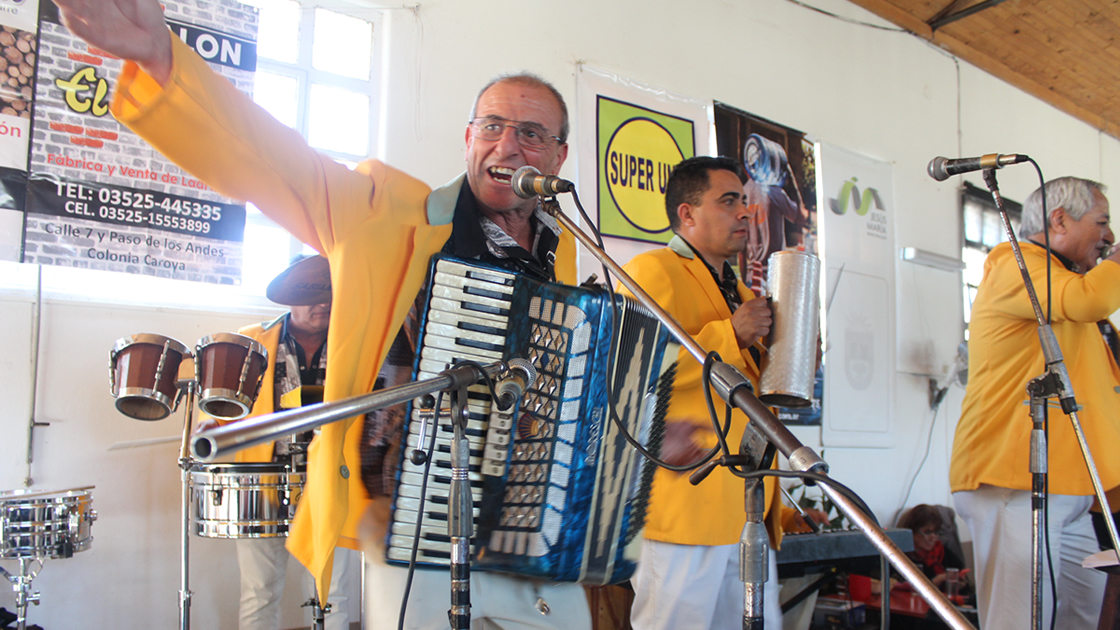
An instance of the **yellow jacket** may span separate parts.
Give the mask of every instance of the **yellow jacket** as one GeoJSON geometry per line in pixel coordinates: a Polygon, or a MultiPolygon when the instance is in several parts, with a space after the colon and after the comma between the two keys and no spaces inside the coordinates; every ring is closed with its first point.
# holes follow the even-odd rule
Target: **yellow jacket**
{"type": "MultiPolygon", "coordinates": [[[[668,247],[638,254],[623,269],[706,350],[718,352],[724,361],[740,369],[757,388],[759,369],[747,350],[739,348],[731,323],[731,311],[704,261],[679,236],[673,238],[668,247]]],[[[696,487],[690,484],[687,475],[658,468],[655,475],[644,537],[669,543],[695,545],[724,545],[738,543],[745,523],[744,500],[744,481],[721,467],[696,487]]],[[[686,420],[706,428],[708,441],[700,445],[708,449],[716,444],[701,384],[702,367],[687,351],[682,349],[673,393],[667,417],[672,420],[686,420]]],[[[765,481],[768,529],[773,547],[780,545],[783,518],[793,518],[794,510],[783,509],[773,477],[765,481]]],[[[728,441],[735,453],[747,419],[741,411],[734,410],[728,441]]],[[[739,296],[746,301],[756,296],[740,281],[739,296]]],[[[722,399],[712,393],[721,424],[723,419],[722,399]]]]}
{"type": "MultiPolygon", "coordinates": [[[[969,345],[969,380],[954,440],[950,471],[951,491],[975,490],[981,484],[1021,490],[1031,490],[1029,435],[1032,429],[1026,384],[1044,373],[1044,361],[1037,332],[1038,326],[1010,245],[1003,242],[989,253],[972,311],[969,345]]],[[[1096,324],[1120,308],[1120,265],[1106,260],[1084,275],[1067,270],[1057,258],[1052,258],[1052,328],[1062,351],[1077,401],[1083,408],[1078,414],[1105,490],[1120,485],[1120,458],[1114,453],[1120,442],[1120,371],[1096,324]]],[[[1071,424],[1059,408],[1049,410],[1049,491],[1058,495],[1092,495],[1093,488],[1071,424]]],[[[1044,248],[1025,242],[1020,246],[1044,313],[1046,309],[1046,256],[1044,248]]]]}
{"type": "MultiPolygon", "coordinates": [[[[372,391],[381,365],[425,278],[429,259],[447,242],[461,177],[451,185],[432,193],[426,184],[378,161],[364,161],[353,171],[311,149],[297,132],[282,125],[210,68],[177,37],[172,37],[174,63],[170,81],[163,87],[132,63],[125,63],[110,107],[114,116],[174,162],[223,195],[253,202],[270,218],[330,259],[333,295],[324,401],[336,401],[372,391]]],[[[286,546],[315,577],[321,601],[326,601],[335,545],[357,548],[356,525],[369,499],[361,482],[359,445],[363,423],[356,417],[324,426],[310,448],[306,484],[286,546]]],[[[575,281],[574,239],[565,232],[557,249],[556,276],[563,282],[575,281]]]]}

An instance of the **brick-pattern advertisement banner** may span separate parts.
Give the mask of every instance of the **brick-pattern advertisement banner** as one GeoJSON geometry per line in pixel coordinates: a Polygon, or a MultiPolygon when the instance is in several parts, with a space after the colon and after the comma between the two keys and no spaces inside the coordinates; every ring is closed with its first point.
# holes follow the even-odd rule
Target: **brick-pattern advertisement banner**
{"type": "MultiPolygon", "coordinates": [[[[38,0],[24,0],[20,2],[0,0],[0,168],[26,172],[31,122],[31,114],[34,90],[34,73],[38,52],[37,36],[39,5],[38,0]]],[[[12,207],[1,203],[0,207],[12,207]]]]}
{"type": "MultiPolygon", "coordinates": [[[[220,195],[166,159],[108,114],[112,85],[123,62],[82,42],[59,23],[57,9],[49,0],[41,0],[38,15],[38,53],[26,198],[23,262],[105,270],[225,284],[240,284],[246,206],[220,195]]],[[[179,1],[165,0],[164,7],[170,29],[245,93],[251,93],[256,62],[257,10],[231,0],[179,1]]],[[[0,32],[0,54],[5,54],[5,30],[0,32]]]]}

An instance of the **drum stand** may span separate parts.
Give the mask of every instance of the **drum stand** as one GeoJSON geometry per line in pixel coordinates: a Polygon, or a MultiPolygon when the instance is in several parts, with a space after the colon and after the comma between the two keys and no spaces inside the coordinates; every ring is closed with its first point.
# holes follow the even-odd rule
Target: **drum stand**
{"type": "Polygon", "coordinates": [[[183,437],[179,461],[181,472],[181,555],[180,564],[181,574],[179,596],[179,630],[190,630],[190,607],[192,594],[189,589],[189,559],[191,483],[191,470],[194,464],[189,451],[189,443],[193,422],[193,411],[195,403],[195,381],[180,381],[180,398],[186,396],[186,407],[183,437]]]}
{"type": "Polygon", "coordinates": [[[300,607],[310,607],[312,614],[312,623],[311,630],[324,630],[325,615],[331,611],[331,606],[328,602],[326,605],[320,606],[317,595],[313,595],[300,607]]]}
{"type": "Polygon", "coordinates": [[[1045,373],[1028,383],[1032,423],[1030,446],[1030,471],[1032,475],[1032,558],[1031,629],[1042,630],[1043,590],[1043,559],[1046,501],[1046,483],[1048,454],[1045,433],[1048,398],[1058,398],[1063,411],[1069,416],[1097,498],[1106,516],[1105,520],[1114,548],[1120,551],[1120,542],[1110,506],[1077,414],[1079,409],[1060,347],[1052,329],[1043,313],[996,181],[995,168],[990,167],[983,170],[983,177],[994,199],[1024,282],[1038,325],[1038,333],[1045,364],[1045,373]]]}
{"type": "Polygon", "coordinates": [[[30,590],[32,582],[43,567],[43,558],[20,557],[20,574],[15,576],[0,566],[0,573],[11,582],[16,595],[17,630],[26,630],[26,615],[29,602],[39,606],[40,592],[30,590]],[[32,562],[37,562],[39,567],[29,570],[29,568],[32,562]]]}

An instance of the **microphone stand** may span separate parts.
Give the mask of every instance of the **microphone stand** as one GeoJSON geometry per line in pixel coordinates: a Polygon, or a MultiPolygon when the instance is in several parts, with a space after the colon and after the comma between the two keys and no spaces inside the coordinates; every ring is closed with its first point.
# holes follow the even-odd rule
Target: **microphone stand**
{"type": "Polygon", "coordinates": [[[1046,487],[1048,453],[1044,430],[1047,420],[1047,399],[1057,397],[1062,408],[1069,417],[1092,482],[1096,496],[1104,511],[1106,524],[1115,549],[1120,549],[1116,527],[1108,501],[1077,414],[1079,408],[1058,341],[1043,313],[1031,278],[1013,229],[997,183],[994,166],[983,169],[983,178],[994,199],[1011,246],[1038,324],[1038,333],[1045,364],[1045,373],[1029,382],[1027,386],[1033,423],[1030,447],[1030,468],[1032,475],[1032,575],[1031,579],[1032,629],[1042,629],[1042,583],[1043,529],[1045,525],[1046,487]]]}
{"type": "MultiPolygon", "coordinates": [[[[827,464],[810,448],[803,445],[750,390],[749,380],[734,366],[718,361],[713,364],[711,385],[724,400],[742,410],[750,420],[747,430],[756,432],[787,457],[792,470],[827,475],[827,464]]],[[[973,627],[963,616],[893,542],[880,527],[849,498],[828,484],[821,484],[823,491],[833,502],[923,597],[944,621],[955,630],[962,630],[973,627]]],[[[543,208],[576,237],[671,333],[696,360],[703,364],[708,356],[705,350],[614,261],[564,213],[554,197],[541,198],[543,208]]],[[[753,600],[761,602],[762,592],[758,577],[765,577],[766,569],[759,571],[741,562],[741,577],[757,580],[744,586],[748,605],[754,607],[753,600]]],[[[759,548],[757,529],[765,536],[764,528],[751,527],[743,536],[750,541],[741,545],[741,556],[759,556],[768,550],[768,538],[759,548]]],[[[755,630],[754,619],[762,617],[756,610],[744,611],[744,630],[755,630]]],[[[748,498],[748,520],[753,519],[753,511],[757,510],[748,498]]],[[[763,567],[767,566],[766,556],[762,555],[763,567]]]]}
{"type": "MultiPolygon", "coordinates": [[[[338,401],[322,403],[267,415],[199,433],[192,440],[191,449],[196,457],[207,462],[244,448],[292,434],[310,430],[321,425],[405,402],[432,392],[447,390],[451,392],[452,411],[450,415],[455,435],[451,446],[452,472],[448,516],[448,532],[451,542],[451,608],[449,612],[450,627],[454,630],[470,630],[470,541],[473,536],[473,503],[469,483],[469,444],[466,436],[468,387],[488,377],[497,378],[507,367],[500,361],[483,366],[465,365],[448,369],[433,378],[401,385],[338,401]]],[[[432,431],[438,431],[438,409],[433,412],[437,422],[432,431]]]]}
{"type": "MultiPolygon", "coordinates": [[[[458,379],[451,389],[451,422],[454,431],[451,446],[452,473],[449,494],[448,517],[448,534],[450,538],[450,570],[451,604],[449,618],[451,630],[469,630],[471,617],[470,610],[470,542],[473,535],[473,501],[469,481],[469,443],[465,432],[469,417],[467,408],[468,398],[467,387],[483,378],[472,366],[467,366],[474,372],[466,372],[466,378],[458,379]]],[[[432,432],[438,430],[438,408],[435,417],[437,421],[432,432]]],[[[423,450],[424,444],[417,444],[423,450]]]]}

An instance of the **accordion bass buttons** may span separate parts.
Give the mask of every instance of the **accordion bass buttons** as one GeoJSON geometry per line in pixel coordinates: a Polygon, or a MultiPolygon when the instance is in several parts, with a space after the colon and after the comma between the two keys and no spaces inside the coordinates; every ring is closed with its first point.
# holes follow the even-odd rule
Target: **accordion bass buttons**
{"type": "Polygon", "coordinates": [[[508,451],[511,440],[511,431],[516,411],[519,405],[505,411],[499,411],[495,409],[491,411],[489,424],[487,432],[481,471],[483,475],[497,477],[505,476],[506,471],[506,462],[508,458],[508,451]]]}

